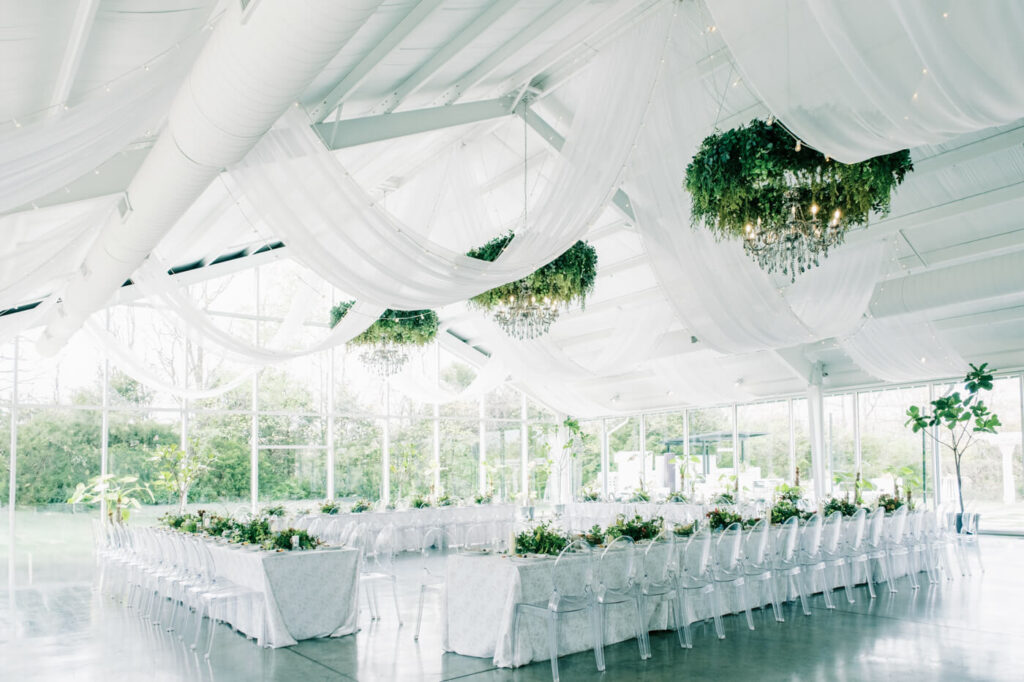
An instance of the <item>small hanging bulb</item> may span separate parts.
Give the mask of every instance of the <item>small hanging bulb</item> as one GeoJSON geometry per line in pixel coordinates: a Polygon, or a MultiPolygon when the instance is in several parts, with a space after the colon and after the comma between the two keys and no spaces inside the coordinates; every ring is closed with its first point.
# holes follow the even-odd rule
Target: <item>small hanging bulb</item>
{"type": "Polygon", "coordinates": [[[796,152],[800,152],[802,148],[802,144],[800,140],[798,139],[795,144],[795,148],[794,148],[796,152]]]}
{"type": "Polygon", "coordinates": [[[774,115],[769,115],[768,119],[767,120],[767,124],[768,126],[772,126],[775,121],[775,119],[774,115]]]}
{"type": "Polygon", "coordinates": [[[752,233],[753,227],[749,222],[745,227],[745,231],[748,236],[752,233]]]}
{"type": "Polygon", "coordinates": [[[827,163],[831,161],[831,157],[827,155],[825,157],[825,162],[827,163]]]}
{"type": "Polygon", "coordinates": [[[811,210],[812,216],[816,216],[817,212],[818,212],[819,208],[816,203],[811,205],[811,210]]]}
{"type": "Polygon", "coordinates": [[[837,223],[839,222],[841,215],[840,209],[836,209],[836,210],[834,214],[834,218],[837,223]]]}

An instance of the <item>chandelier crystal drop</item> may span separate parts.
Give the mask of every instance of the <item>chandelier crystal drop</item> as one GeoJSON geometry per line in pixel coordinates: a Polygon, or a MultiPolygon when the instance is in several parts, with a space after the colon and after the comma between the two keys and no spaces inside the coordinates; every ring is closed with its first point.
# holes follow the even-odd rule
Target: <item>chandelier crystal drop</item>
{"type": "Polygon", "coordinates": [[[394,375],[401,371],[409,359],[408,353],[402,346],[394,344],[375,344],[360,354],[360,359],[367,368],[373,373],[386,378],[394,375]]]}
{"type": "Polygon", "coordinates": [[[818,205],[812,201],[806,208],[800,203],[800,194],[796,188],[792,187],[784,193],[784,217],[774,221],[772,227],[765,226],[760,219],[745,226],[743,241],[744,250],[760,267],[769,273],[781,272],[794,282],[797,275],[819,265],[831,249],[842,243],[847,228],[838,209],[829,213],[826,221],[821,217],[824,213],[818,205]]]}
{"type": "Polygon", "coordinates": [[[518,340],[530,340],[547,334],[551,326],[559,317],[559,306],[548,298],[539,299],[531,293],[524,281],[518,288],[518,294],[510,296],[494,308],[493,317],[498,326],[509,336],[518,340]]]}

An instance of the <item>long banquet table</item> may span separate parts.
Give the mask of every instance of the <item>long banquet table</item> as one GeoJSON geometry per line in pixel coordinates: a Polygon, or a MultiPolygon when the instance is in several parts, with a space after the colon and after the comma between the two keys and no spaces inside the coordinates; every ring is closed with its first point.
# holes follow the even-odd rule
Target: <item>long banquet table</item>
{"type": "Polygon", "coordinates": [[[282,552],[259,550],[244,546],[211,542],[210,547],[217,576],[256,591],[262,595],[263,624],[259,622],[257,610],[240,605],[227,615],[228,622],[245,634],[258,637],[264,629],[264,646],[279,647],[294,645],[298,640],[350,634],[356,631],[360,551],[352,549],[337,548],[282,552]]]}

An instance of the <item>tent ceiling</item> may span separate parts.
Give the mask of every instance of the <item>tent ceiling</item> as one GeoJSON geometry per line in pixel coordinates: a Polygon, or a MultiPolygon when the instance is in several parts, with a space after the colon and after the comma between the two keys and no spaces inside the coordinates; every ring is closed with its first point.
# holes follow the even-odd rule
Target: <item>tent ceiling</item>
{"type": "MultiPolygon", "coordinates": [[[[428,115],[414,112],[515,96],[528,88],[536,97],[532,109],[561,135],[572,117],[571,100],[560,94],[612,39],[662,5],[656,0],[595,0],[578,4],[549,0],[397,0],[381,2],[298,98],[315,121],[344,124],[379,115],[385,138],[335,152],[366,188],[400,207],[403,193],[412,194],[433,175],[444,173],[448,150],[458,145],[480,145],[489,155],[488,177],[482,178],[479,191],[521,197],[522,123],[509,114],[446,126],[443,117],[459,110],[452,108],[428,115]],[[409,119],[423,132],[405,134],[409,119]]],[[[962,135],[945,143],[911,149],[917,170],[898,191],[890,216],[849,237],[851,245],[888,238],[889,264],[879,276],[871,304],[892,311],[890,299],[905,280],[927,273],[947,273],[969,284],[970,297],[951,303],[938,294],[920,308],[924,316],[967,361],[990,361],[1001,368],[1024,367],[1024,285],[1002,290],[981,275],[1000,260],[1024,253],[1024,121],[962,135]]],[[[684,373],[703,362],[728,378],[734,400],[803,392],[809,367],[819,361],[827,367],[827,388],[872,384],[879,380],[855,363],[833,338],[791,348],[725,355],[708,350],[676,317],[633,220],[611,205],[588,235],[600,255],[597,290],[585,310],[564,315],[551,334],[554,345],[573,361],[574,385],[608,413],[675,406],[683,401],[665,371],[668,364],[684,373]],[[638,347],[638,355],[614,367],[601,366],[607,354],[605,339],[641,309],[664,321],[638,347]]],[[[196,0],[57,0],[39,4],[6,0],[2,31],[12,38],[0,42],[5,75],[0,84],[0,120],[29,120],[47,115],[59,126],[61,104],[104,97],[104,86],[217,21],[227,3],[196,0]]],[[[258,247],[268,241],[257,216],[247,215],[220,181],[215,181],[160,242],[160,251],[180,266],[258,247]]],[[[152,135],[130,141],[113,159],[97,159],[94,169],[62,190],[36,198],[37,211],[23,207],[3,217],[9,252],[53,226],[91,210],[97,199],[126,189],[157,136],[152,135]]],[[[53,236],[49,252],[26,254],[44,274],[27,290],[0,280],[0,308],[14,308],[40,299],[69,280],[81,262],[83,243],[71,233],[53,236]]],[[[491,324],[464,305],[454,303],[440,312],[448,330],[444,343],[470,359],[484,357],[472,347],[499,354],[502,343],[491,324]]],[[[707,56],[672,73],[717,91],[732,75],[725,43],[714,33],[703,36],[707,56]]],[[[768,111],[755,94],[741,86],[728,93],[719,125],[729,127],[768,111]]],[[[529,167],[542,179],[558,150],[531,130],[529,167]]],[[[433,234],[462,249],[471,236],[433,234]]],[[[0,317],[0,333],[17,326],[0,317]]],[[[515,377],[529,390],[536,378],[515,377]]],[[[225,270],[209,267],[210,277],[225,270]]],[[[285,246],[274,257],[288,257],[285,246]]]]}

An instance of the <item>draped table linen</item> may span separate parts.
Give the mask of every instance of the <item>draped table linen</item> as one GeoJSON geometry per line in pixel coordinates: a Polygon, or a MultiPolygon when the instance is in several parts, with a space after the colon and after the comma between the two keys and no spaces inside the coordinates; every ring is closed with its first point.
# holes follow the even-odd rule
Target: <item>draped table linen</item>
{"type": "Polygon", "coordinates": [[[228,621],[242,633],[258,637],[265,625],[265,646],[273,648],[294,645],[298,640],[347,635],[357,631],[359,563],[360,551],[352,549],[340,548],[279,552],[250,549],[245,546],[211,543],[210,550],[214,561],[217,577],[256,591],[262,595],[264,623],[259,623],[257,610],[238,606],[228,616],[228,621]]]}

